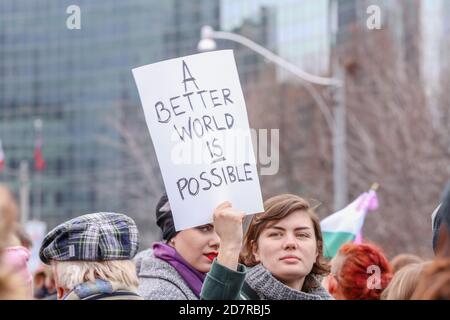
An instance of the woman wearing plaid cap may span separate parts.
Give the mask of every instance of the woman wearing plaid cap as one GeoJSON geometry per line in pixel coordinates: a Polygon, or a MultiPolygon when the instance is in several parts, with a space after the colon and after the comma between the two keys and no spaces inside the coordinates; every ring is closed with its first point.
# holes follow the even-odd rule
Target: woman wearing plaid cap
{"type": "Polygon", "coordinates": [[[209,224],[176,232],[170,207],[167,196],[164,194],[157,205],[156,212],[157,223],[162,231],[163,241],[154,243],[152,248],[139,253],[136,259],[137,269],[139,280],[139,292],[144,299],[149,300],[199,300],[200,291],[206,274],[210,269],[212,262],[217,255],[219,244],[219,238],[214,229],[213,225],[209,224]]]}

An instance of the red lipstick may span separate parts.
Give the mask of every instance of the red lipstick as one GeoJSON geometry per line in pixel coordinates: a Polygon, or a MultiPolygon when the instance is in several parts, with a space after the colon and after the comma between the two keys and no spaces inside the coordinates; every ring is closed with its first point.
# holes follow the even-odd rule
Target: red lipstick
{"type": "Polygon", "coordinates": [[[212,253],[206,254],[206,256],[210,261],[212,261],[217,257],[218,253],[214,252],[210,252],[212,253]]]}

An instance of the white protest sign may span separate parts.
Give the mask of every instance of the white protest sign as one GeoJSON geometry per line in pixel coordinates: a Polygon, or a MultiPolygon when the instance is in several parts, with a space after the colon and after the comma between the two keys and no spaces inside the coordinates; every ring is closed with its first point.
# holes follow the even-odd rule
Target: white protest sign
{"type": "Polygon", "coordinates": [[[213,209],[223,201],[230,201],[234,207],[248,214],[263,212],[263,207],[260,186],[252,144],[246,107],[232,50],[223,50],[182,57],[148,65],[133,69],[133,74],[137,85],[147,124],[156,152],[173,215],[176,229],[180,230],[212,222],[213,209]]]}

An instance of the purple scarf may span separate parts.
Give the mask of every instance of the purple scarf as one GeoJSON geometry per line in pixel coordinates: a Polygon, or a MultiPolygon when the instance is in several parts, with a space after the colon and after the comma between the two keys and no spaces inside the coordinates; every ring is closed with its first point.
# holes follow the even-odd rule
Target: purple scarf
{"type": "Polygon", "coordinates": [[[178,254],[176,250],[172,247],[166,244],[161,242],[153,243],[153,250],[154,256],[167,262],[173,267],[174,267],[184,280],[189,287],[197,297],[200,297],[200,293],[206,274],[202,273],[195,269],[178,254]]]}

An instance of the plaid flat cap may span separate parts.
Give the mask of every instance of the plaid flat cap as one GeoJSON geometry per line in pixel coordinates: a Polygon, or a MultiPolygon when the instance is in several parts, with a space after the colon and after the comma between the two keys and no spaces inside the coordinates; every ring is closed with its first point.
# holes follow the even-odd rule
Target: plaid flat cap
{"type": "Polygon", "coordinates": [[[83,215],[61,224],[48,233],[44,239],[39,252],[40,260],[49,265],[51,260],[62,261],[92,261],[125,260],[132,259],[137,252],[139,246],[138,239],[138,231],[135,222],[129,217],[123,214],[117,213],[105,213],[103,212],[83,215]]]}

